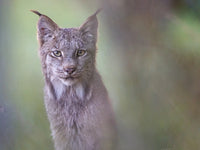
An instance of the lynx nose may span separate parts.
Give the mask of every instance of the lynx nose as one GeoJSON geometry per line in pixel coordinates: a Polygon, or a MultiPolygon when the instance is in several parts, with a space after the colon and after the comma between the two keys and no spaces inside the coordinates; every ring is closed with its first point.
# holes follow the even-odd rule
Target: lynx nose
{"type": "Polygon", "coordinates": [[[64,68],[65,72],[69,73],[67,74],[72,74],[76,69],[76,67],[74,66],[69,66],[64,68]]]}

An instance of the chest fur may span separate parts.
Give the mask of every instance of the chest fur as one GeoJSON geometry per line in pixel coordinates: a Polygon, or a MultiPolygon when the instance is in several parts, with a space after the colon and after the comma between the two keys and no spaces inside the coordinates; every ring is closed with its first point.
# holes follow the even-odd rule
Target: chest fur
{"type": "Polygon", "coordinates": [[[54,128],[60,129],[65,128],[65,130],[73,131],[71,130],[73,130],[77,132],[81,127],[82,126],[79,118],[83,118],[81,117],[84,116],[86,108],[87,100],[86,92],[83,86],[80,85],[76,87],[66,87],[63,85],[58,85],[58,83],[54,84],[51,90],[48,86],[47,89],[50,92],[47,92],[47,96],[45,98],[45,103],[49,119],[52,126],[54,128]]]}
{"type": "Polygon", "coordinates": [[[96,146],[98,139],[95,137],[98,137],[98,134],[95,129],[97,125],[93,125],[95,118],[91,113],[89,109],[85,105],[78,103],[73,103],[69,104],[60,102],[59,103],[49,104],[47,110],[52,110],[52,107],[54,111],[48,112],[48,116],[50,123],[52,134],[52,136],[55,142],[55,147],[60,148],[60,150],[66,150],[67,148],[81,150],[79,149],[85,150],[92,149],[98,146],[96,146]]]}
{"type": "MultiPolygon", "coordinates": [[[[46,92],[47,94],[45,97],[45,103],[46,109],[50,123],[52,134],[52,136],[55,142],[55,146],[58,147],[61,145],[65,147],[60,149],[63,150],[67,147],[77,147],[77,149],[82,149],[84,148],[80,146],[83,145],[83,142],[86,147],[85,149],[91,149],[95,144],[96,139],[93,137],[97,137],[97,134],[95,129],[97,125],[94,125],[94,122],[98,122],[97,121],[95,117],[94,112],[95,111],[90,108],[91,101],[90,100],[92,96],[92,92],[88,90],[86,93],[87,88],[83,88],[80,86],[75,89],[67,89],[63,87],[59,88],[64,91],[54,91],[54,94],[58,94],[55,96],[52,95],[52,91],[46,92]],[[60,99],[55,99],[55,97],[59,98],[60,99]]],[[[48,89],[49,91],[49,86],[48,89]]]]}

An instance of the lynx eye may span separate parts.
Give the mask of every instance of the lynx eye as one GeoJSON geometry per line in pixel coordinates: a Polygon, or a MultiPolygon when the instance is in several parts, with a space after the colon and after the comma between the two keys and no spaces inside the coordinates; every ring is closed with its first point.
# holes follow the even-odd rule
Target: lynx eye
{"type": "Polygon", "coordinates": [[[77,51],[76,55],[78,56],[82,56],[87,52],[85,50],[77,50],[77,51]]]}
{"type": "Polygon", "coordinates": [[[52,55],[55,57],[61,57],[62,55],[61,51],[57,50],[56,50],[52,52],[52,55]]]}

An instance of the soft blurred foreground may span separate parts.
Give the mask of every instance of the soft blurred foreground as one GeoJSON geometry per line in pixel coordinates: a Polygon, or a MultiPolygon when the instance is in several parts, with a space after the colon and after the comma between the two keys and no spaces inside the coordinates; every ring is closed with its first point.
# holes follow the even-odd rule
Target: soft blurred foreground
{"type": "Polygon", "coordinates": [[[110,0],[106,1],[94,0],[96,1],[88,0],[84,1],[60,0],[55,1],[51,0],[37,0],[33,1],[27,0],[1,0],[0,3],[0,118],[0,150],[53,150],[53,146],[50,134],[49,124],[46,115],[43,103],[43,78],[37,51],[38,47],[36,37],[36,25],[38,18],[28,10],[35,9],[47,15],[62,27],[77,27],[90,15],[95,12],[98,8],[103,7],[103,11],[99,15],[99,35],[97,61],[97,66],[102,76],[110,94],[115,113],[118,126],[119,146],[119,150],[200,150],[200,108],[200,25],[200,1],[190,0],[110,0]]]}

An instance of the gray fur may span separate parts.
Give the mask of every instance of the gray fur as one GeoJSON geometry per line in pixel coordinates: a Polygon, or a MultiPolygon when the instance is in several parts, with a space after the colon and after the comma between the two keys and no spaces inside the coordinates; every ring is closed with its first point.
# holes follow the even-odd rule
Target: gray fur
{"type": "Polygon", "coordinates": [[[111,109],[107,92],[99,74],[95,67],[95,63],[96,47],[98,23],[96,13],[88,18],[85,23],[78,28],[61,28],[48,17],[36,11],[32,11],[40,16],[38,24],[38,38],[40,46],[40,50],[39,51],[41,59],[42,67],[45,79],[45,87],[44,91],[45,97],[45,105],[51,129],[55,147],[56,150],[110,150],[114,149],[115,126],[112,109],[111,109]],[[72,73],[73,78],[68,78],[69,74],[63,70],[64,68],[70,66],[75,66],[76,70],[72,73]],[[52,51],[57,50],[62,51],[62,57],[52,57],[52,51]],[[77,50],[85,50],[86,54],[80,57],[76,57],[77,50]]]}

